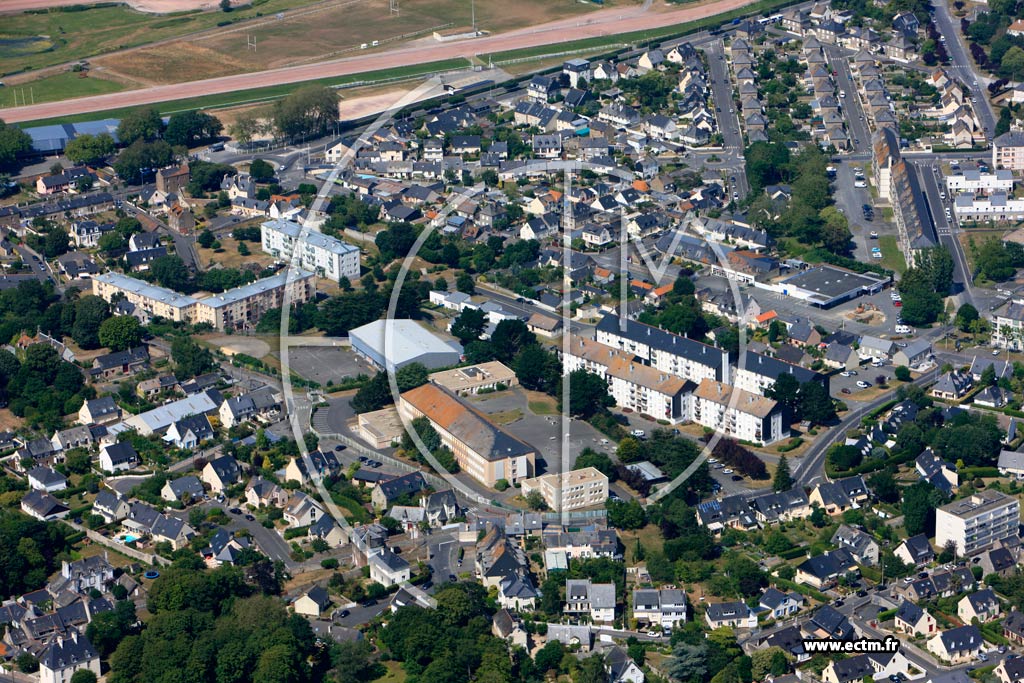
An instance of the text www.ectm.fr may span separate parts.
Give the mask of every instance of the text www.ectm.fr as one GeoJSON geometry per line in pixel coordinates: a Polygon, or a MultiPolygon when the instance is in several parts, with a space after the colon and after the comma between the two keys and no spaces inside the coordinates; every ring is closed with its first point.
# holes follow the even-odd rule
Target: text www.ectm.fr
{"type": "Polygon", "coordinates": [[[823,640],[804,640],[804,650],[809,653],[869,653],[898,652],[901,642],[896,638],[889,636],[883,640],[873,639],[862,639],[843,641],[827,639],[823,640]]]}

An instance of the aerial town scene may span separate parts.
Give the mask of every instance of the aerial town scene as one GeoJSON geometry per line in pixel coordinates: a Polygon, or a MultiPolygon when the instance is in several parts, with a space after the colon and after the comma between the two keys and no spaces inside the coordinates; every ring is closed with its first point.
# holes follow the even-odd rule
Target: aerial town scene
{"type": "Polygon", "coordinates": [[[1024,683],[1024,2],[1014,0],[117,0],[0,0],[0,681],[29,683],[1024,683]]]}

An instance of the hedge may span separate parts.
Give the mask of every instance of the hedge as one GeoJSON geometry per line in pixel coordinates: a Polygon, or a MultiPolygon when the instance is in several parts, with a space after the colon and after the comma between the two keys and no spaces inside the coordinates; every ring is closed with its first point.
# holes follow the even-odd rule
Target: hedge
{"type": "Polygon", "coordinates": [[[806,596],[812,597],[822,603],[827,603],[831,601],[827,596],[820,592],[807,586],[788,580],[777,577],[772,577],[772,580],[778,585],[785,588],[796,591],[806,596]]]}
{"type": "Polygon", "coordinates": [[[803,547],[797,547],[777,554],[780,558],[788,560],[796,559],[805,555],[807,551],[807,549],[803,547]]]}
{"type": "Polygon", "coordinates": [[[966,480],[980,477],[983,478],[992,478],[1001,476],[997,467],[986,467],[980,466],[978,467],[968,467],[960,471],[961,476],[966,480]]]}
{"type": "Polygon", "coordinates": [[[309,525],[306,526],[289,528],[284,531],[284,539],[289,540],[308,535],[309,525]]]}

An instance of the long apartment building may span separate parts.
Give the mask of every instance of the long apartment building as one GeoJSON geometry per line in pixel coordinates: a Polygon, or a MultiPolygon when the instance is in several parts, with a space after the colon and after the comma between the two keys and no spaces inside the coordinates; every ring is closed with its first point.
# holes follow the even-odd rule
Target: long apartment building
{"type": "Polygon", "coordinates": [[[613,314],[606,314],[596,328],[596,341],[607,346],[625,351],[637,357],[639,361],[660,371],[697,383],[705,379],[730,383],[730,369],[727,351],[648,325],[634,321],[622,319],[613,314]]]}
{"type": "Polygon", "coordinates": [[[691,396],[691,417],[694,422],[736,439],[758,443],[769,444],[789,437],[789,420],[784,406],[769,398],[709,379],[704,379],[691,396]]]}
{"type": "Polygon", "coordinates": [[[990,489],[986,489],[969,497],[954,501],[938,508],[936,512],[936,547],[944,548],[949,541],[955,542],[958,556],[968,556],[986,548],[994,543],[1017,533],[1021,520],[1019,502],[1017,498],[990,489]]]}
{"type": "Polygon", "coordinates": [[[282,259],[294,266],[337,281],[341,277],[356,279],[360,276],[360,252],[358,248],[343,241],[308,228],[303,235],[303,227],[292,221],[275,219],[262,223],[261,228],[262,251],[274,257],[282,259]]]}
{"type": "Polygon", "coordinates": [[[290,304],[304,303],[314,298],[316,290],[316,274],[307,271],[292,269],[228,290],[222,293],[201,298],[185,295],[118,273],[105,273],[92,277],[93,293],[110,302],[116,294],[123,294],[126,300],[148,315],[191,324],[207,323],[219,330],[245,329],[256,324],[267,311],[281,307],[287,298],[290,304]]]}
{"type": "Polygon", "coordinates": [[[992,165],[994,169],[1024,170],[1024,131],[1010,131],[994,138],[992,142],[992,165]]]}
{"type": "Polygon", "coordinates": [[[497,481],[503,479],[512,484],[533,476],[535,469],[536,449],[493,424],[485,416],[463,403],[453,394],[437,385],[429,383],[400,394],[399,413],[410,420],[425,416],[437,432],[443,445],[450,449],[461,470],[486,486],[493,487],[497,481]]]}
{"type": "Polygon", "coordinates": [[[755,394],[764,395],[766,389],[770,388],[781,375],[789,374],[802,384],[806,382],[816,382],[823,385],[828,392],[830,383],[828,376],[778,359],[748,350],[734,370],[733,375],[733,383],[736,388],[755,394]]]}
{"type": "Polygon", "coordinates": [[[551,509],[558,512],[598,506],[603,507],[609,496],[609,478],[593,466],[562,473],[551,473],[521,481],[521,491],[524,496],[537,490],[551,509]]]}
{"type": "Polygon", "coordinates": [[[602,377],[608,382],[609,392],[619,407],[626,408],[645,415],[675,423],[688,419],[688,395],[696,385],[690,381],[656,368],[642,364],[634,354],[588,339],[573,335],[569,342],[567,351],[563,353],[564,372],[571,372],[582,369],[602,377]]]}

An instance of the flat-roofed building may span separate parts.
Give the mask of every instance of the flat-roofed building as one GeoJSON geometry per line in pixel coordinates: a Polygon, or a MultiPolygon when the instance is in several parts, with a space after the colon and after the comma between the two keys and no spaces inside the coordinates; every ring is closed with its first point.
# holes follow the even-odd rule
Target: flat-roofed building
{"type": "Polygon", "coordinates": [[[268,310],[282,307],[289,293],[288,301],[292,304],[306,303],[316,295],[316,277],[314,273],[297,269],[288,270],[202,299],[186,295],[117,273],[104,273],[92,277],[93,293],[109,302],[118,294],[123,294],[128,302],[153,317],[161,317],[177,322],[185,322],[193,324],[206,323],[219,330],[248,328],[255,325],[268,310]]]}
{"type": "Polygon", "coordinates": [[[359,414],[357,419],[359,436],[366,442],[375,448],[381,449],[389,447],[394,442],[400,440],[403,433],[403,426],[397,411],[393,405],[381,410],[359,414]]]}
{"type": "Polygon", "coordinates": [[[765,444],[769,444],[789,436],[789,422],[784,407],[773,400],[726,384],[705,379],[691,396],[691,419],[695,422],[737,439],[765,444]]]}
{"type": "Polygon", "coordinates": [[[971,555],[1003,539],[1017,534],[1020,523],[1020,505],[1018,499],[994,490],[986,489],[968,497],[940,506],[936,511],[936,545],[941,548],[951,541],[956,544],[958,556],[971,555]]]}
{"type": "Polygon", "coordinates": [[[696,384],[681,377],[640,362],[639,358],[631,353],[583,337],[573,336],[563,356],[564,372],[571,372],[582,369],[602,377],[608,382],[609,392],[619,407],[626,408],[645,415],[675,423],[686,419],[688,412],[688,396],[696,384]]]}
{"type": "Polygon", "coordinates": [[[476,365],[437,372],[429,376],[430,381],[448,390],[461,396],[474,395],[483,390],[496,390],[500,385],[506,388],[517,385],[518,381],[514,372],[499,361],[493,361],[476,365]]]}
{"type": "Polygon", "coordinates": [[[263,251],[276,258],[280,258],[299,268],[313,272],[336,281],[341,277],[356,279],[360,274],[359,248],[313,229],[305,229],[295,222],[276,219],[261,223],[261,238],[263,251]]]}
{"type": "Polygon", "coordinates": [[[429,369],[456,365],[460,362],[463,349],[456,341],[448,342],[414,321],[407,319],[377,320],[349,331],[349,338],[354,351],[382,369],[398,369],[414,362],[419,362],[429,369]]]}
{"type": "Polygon", "coordinates": [[[537,490],[551,509],[559,512],[604,505],[608,498],[609,478],[594,467],[586,467],[581,469],[563,473],[551,473],[521,481],[521,489],[523,496],[537,490]]]}
{"type": "Polygon", "coordinates": [[[455,395],[436,385],[428,383],[400,395],[399,411],[405,418],[410,420],[423,416],[427,418],[440,437],[442,444],[451,450],[460,468],[479,482],[491,487],[500,479],[515,483],[532,476],[535,468],[536,450],[489,421],[485,416],[459,401],[455,395]]]}

